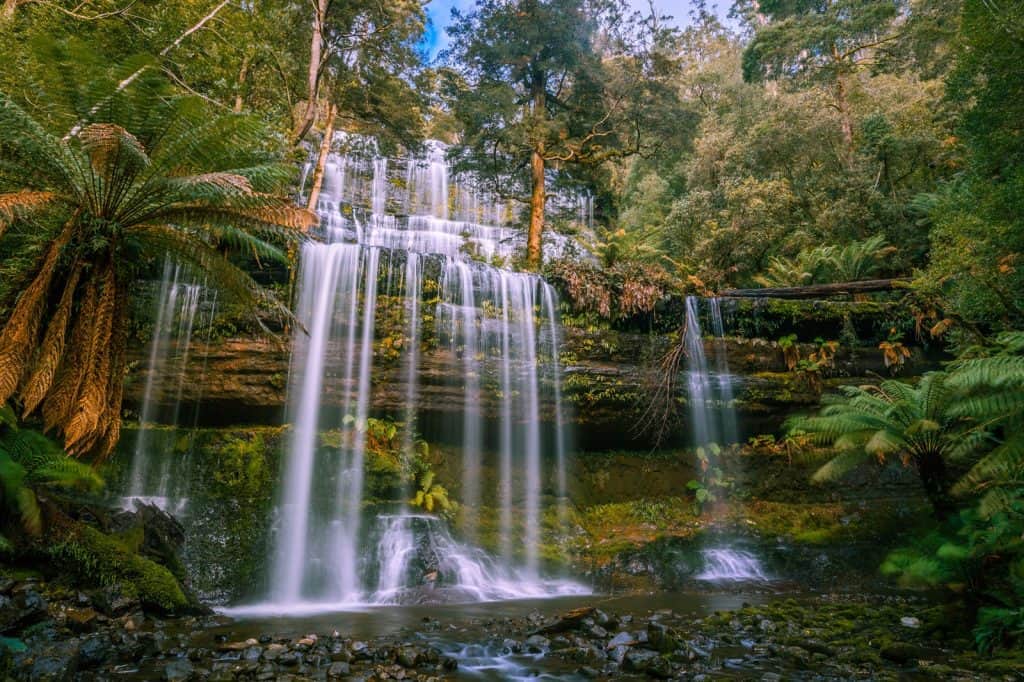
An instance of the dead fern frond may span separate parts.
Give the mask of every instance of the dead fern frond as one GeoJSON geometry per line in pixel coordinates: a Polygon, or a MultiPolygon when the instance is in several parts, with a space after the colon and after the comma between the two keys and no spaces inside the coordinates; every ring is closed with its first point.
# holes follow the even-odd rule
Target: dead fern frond
{"type": "Polygon", "coordinates": [[[65,349],[65,343],[77,287],[82,271],[81,263],[76,263],[69,276],[57,308],[48,324],[38,356],[33,370],[24,384],[21,395],[22,400],[23,418],[32,413],[45,397],[51,387],[65,349]]]}
{"type": "Polygon", "coordinates": [[[117,299],[116,282],[113,264],[108,263],[104,268],[102,275],[101,289],[91,331],[90,345],[92,349],[92,355],[74,412],[63,429],[65,447],[70,455],[79,456],[88,450],[88,445],[95,441],[97,428],[107,406],[107,392],[111,359],[110,343],[115,314],[115,303],[117,299]]]}
{"type": "Polygon", "coordinates": [[[73,323],[69,346],[70,352],[64,356],[53,387],[44,400],[42,410],[45,431],[49,432],[64,424],[74,407],[87,365],[87,359],[91,350],[89,344],[98,296],[98,287],[95,276],[89,276],[83,285],[82,301],[73,323]]]}
{"type": "Polygon", "coordinates": [[[61,252],[70,240],[75,219],[74,217],[47,251],[33,281],[20,296],[10,317],[0,334],[0,404],[6,402],[15,392],[27,367],[45,311],[47,294],[58,266],[61,252]]]}
{"type": "Polygon", "coordinates": [[[45,191],[22,190],[18,191],[0,194],[0,236],[2,236],[8,227],[17,219],[38,209],[52,204],[56,199],[56,193],[45,191]]]}
{"type": "Polygon", "coordinates": [[[145,150],[136,137],[120,126],[112,123],[96,123],[84,127],[78,135],[78,139],[89,158],[95,172],[103,176],[108,176],[116,165],[126,165],[132,169],[144,168],[150,162],[145,150]]]}

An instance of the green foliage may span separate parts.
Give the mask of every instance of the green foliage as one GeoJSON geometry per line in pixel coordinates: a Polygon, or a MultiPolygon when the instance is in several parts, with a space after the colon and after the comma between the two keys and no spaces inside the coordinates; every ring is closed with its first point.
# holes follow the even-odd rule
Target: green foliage
{"type": "Polygon", "coordinates": [[[208,446],[216,451],[215,467],[213,471],[213,480],[226,497],[250,499],[265,493],[270,475],[266,442],[259,432],[246,434],[230,435],[223,441],[208,446]]]}
{"type": "Polygon", "coordinates": [[[696,448],[695,453],[700,469],[700,478],[691,480],[687,484],[687,489],[693,492],[694,496],[693,510],[695,515],[699,515],[708,507],[719,501],[726,492],[734,486],[734,482],[724,474],[723,470],[714,462],[721,453],[721,447],[716,444],[712,443],[708,445],[696,448]]]}
{"type": "Polygon", "coordinates": [[[764,274],[754,277],[758,283],[770,287],[800,286],[810,284],[856,281],[875,277],[882,268],[885,259],[893,254],[896,248],[886,245],[886,236],[879,234],[865,240],[852,242],[842,247],[827,245],[802,250],[792,259],[778,256],[772,257],[764,274]]]}
{"type": "MultiPolygon", "coordinates": [[[[41,513],[37,502],[36,491],[49,488],[70,489],[91,492],[101,489],[104,482],[94,468],[69,457],[50,439],[35,431],[18,427],[17,421],[9,407],[3,404],[0,408],[0,505],[21,520],[15,530],[38,536],[43,530],[41,513]]],[[[11,541],[0,534],[0,552],[14,549],[11,541]]],[[[0,530],[4,530],[7,523],[1,523],[0,530]]]]}
{"type": "Polygon", "coordinates": [[[416,494],[409,502],[412,506],[421,508],[428,512],[438,511],[443,514],[448,514],[454,511],[454,502],[450,500],[448,492],[445,488],[434,481],[434,471],[424,470],[418,478],[416,494]]]}
{"type": "Polygon", "coordinates": [[[815,473],[813,480],[820,482],[837,480],[867,460],[883,462],[895,458],[915,468],[938,515],[944,517],[952,511],[949,490],[952,484],[947,469],[947,459],[964,454],[965,442],[959,437],[961,422],[953,412],[955,397],[945,373],[934,372],[924,375],[916,385],[890,380],[875,386],[845,386],[839,395],[824,398],[825,406],[819,415],[792,419],[788,427],[792,434],[807,434],[814,444],[833,446],[838,453],[815,473]]]}
{"type": "Polygon", "coordinates": [[[178,582],[168,569],[138,555],[116,540],[89,526],[76,525],[59,540],[49,545],[48,550],[54,560],[83,579],[99,585],[120,585],[147,606],[170,612],[183,610],[189,604],[178,582]]]}

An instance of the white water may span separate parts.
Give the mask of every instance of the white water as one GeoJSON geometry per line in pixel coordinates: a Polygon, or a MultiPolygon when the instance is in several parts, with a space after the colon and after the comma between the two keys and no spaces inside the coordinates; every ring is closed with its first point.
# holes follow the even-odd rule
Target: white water
{"type": "MultiPolygon", "coordinates": [[[[694,444],[699,447],[704,447],[711,466],[716,466],[714,452],[707,446],[711,444],[726,445],[737,443],[739,436],[734,406],[733,377],[729,372],[724,324],[719,300],[715,298],[707,299],[714,340],[714,373],[709,367],[705,352],[700,322],[699,298],[691,296],[686,298],[686,335],[688,394],[694,444]]],[[[707,581],[762,581],[768,579],[756,556],[749,552],[725,547],[707,549],[703,551],[704,569],[696,578],[707,581]]]]}
{"type": "MultiPolygon", "coordinates": [[[[155,323],[150,345],[140,418],[128,481],[127,494],[121,501],[127,510],[134,508],[136,502],[155,505],[168,512],[181,515],[186,509],[189,496],[184,474],[188,466],[188,453],[174,452],[176,428],[182,425],[181,405],[192,348],[192,337],[198,322],[200,327],[209,325],[215,312],[216,299],[204,300],[205,288],[187,279],[181,266],[168,259],[165,263],[156,302],[155,323]],[[157,432],[157,422],[163,422],[164,429],[157,432]]],[[[198,403],[197,399],[191,425],[198,419],[198,403]]],[[[205,372],[205,354],[200,371],[205,372]]]]}
{"type": "Polygon", "coordinates": [[[756,556],[746,551],[720,548],[704,550],[703,555],[705,566],[704,570],[696,577],[700,580],[715,582],[765,581],[769,579],[756,556]]]}
{"type": "MultiPolygon", "coordinates": [[[[364,159],[332,154],[328,161],[319,211],[327,244],[307,244],[302,251],[295,313],[301,324],[294,337],[288,413],[293,429],[288,447],[270,563],[270,583],[265,603],[244,609],[248,614],[321,610],[353,605],[391,603],[428,597],[410,566],[426,541],[443,560],[431,585],[446,599],[474,601],[579,593],[579,585],[544,579],[539,562],[544,459],[555,460],[554,495],[560,510],[564,509],[566,477],[555,291],[538,276],[493,267],[476,259],[508,261],[514,253],[513,230],[477,220],[503,220],[508,208],[450,180],[442,151],[436,144],[425,159],[364,159]],[[372,381],[378,292],[403,296],[404,332],[400,361],[407,383],[403,413],[408,425],[415,426],[419,405],[419,373],[423,299],[428,271],[439,272],[434,332],[451,359],[450,368],[464,399],[464,411],[455,427],[462,452],[461,498],[467,538],[475,537],[483,507],[497,508],[499,559],[454,539],[437,519],[407,512],[375,514],[364,509],[364,440],[361,430],[370,415],[375,388],[372,381]],[[498,385],[497,414],[485,414],[481,383],[486,377],[498,385]],[[499,463],[496,489],[484,489],[483,468],[492,459],[499,463]],[[342,429],[341,448],[327,448],[318,441],[323,430],[342,429]],[[325,407],[324,395],[341,395],[341,414],[325,407]],[[541,424],[544,403],[553,404],[554,418],[541,424]],[[388,206],[401,206],[409,215],[387,214],[388,206]],[[391,182],[389,173],[400,173],[406,186],[391,182]],[[487,442],[497,443],[497,453],[486,451],[487,442]],[[554,443],[553,453],[544,452],[545,441],[554,443]]],[[[411,450],[411,427],[406,433],[406,451],[411,450]]]]}

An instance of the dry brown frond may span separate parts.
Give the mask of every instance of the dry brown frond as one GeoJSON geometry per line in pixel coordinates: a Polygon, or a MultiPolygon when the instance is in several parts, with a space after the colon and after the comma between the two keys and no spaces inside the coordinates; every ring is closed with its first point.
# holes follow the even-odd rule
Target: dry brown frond
{"type": "Polygon", "coordinates": [[[102,434],[93,448],[98,462],[105,461],[113,451],[119,439],[121,427],[121,409],[123,394],[125,369],[127,365],[127,312],[128,294],[127,287],[119,283],[117,301],[115,305],[115,318],[111,338],[111,350],[112,356],[107,394],[108,400],[102,428],[102,434]]]}
{"type": "MultiPolygon", "coordinates": [[[[270,224],[294,229],[306,232],[319,224],[319,220],[316,214],[307,209],[288,204],[282,200],[280,204],[253,208],[222,207],[218,209],[228,213],[232,213],[242,217],[270,224]]],[[[196,207],[200,210],[206,207],[196,207]]]]}
{"type": "Polygon", "coordinates": [[[204,174],[182,177],[179,181],[187,185],[211,185],[226,190],[233,190],[247,194],[253,194],[253,189],[249,180],[242,176],[235,174],[223,172],[213,172],[204,174]]]}
{"type": "Polygon", "coordinates": [[[70,351],[64,355],[53,387],[44,400],[42,410],[45,431],[62,427],[66,422],[76,402],[87,365],[87,360],[91,350],[89,346],[93,320],[95,316],[98,294],[98,285],[94,274],[86,279],[81,303],[73,324],[69,344],[70,351]]]}
{"type": "Polygon", "coordinates": [[[23,385],[21,395],[23,407],[23,417],[26,417],[36,409],[51,388],[56,372],[64,353],[66,335],[74,301],[74,296],[82,270],[81,263],[76,263],[69,276],[57,308],[50,320],[33,370],[23,385]]]}
{"type": "Polygon", "coordinates": [[[78,136],[84,150],[88,154],[93,168],[102,175],[107,175],[111,168],[111,164],[124,157],[125,153],[136,159],[145,159],[145,151],[141,144],[134,136],[122,127],[112,123],[96,123],[84,127],[78,136]]]}
{"type": "Polygon", "coordinates": [[[0,194],[0,237],[14,221],[20,215],[49,204],[56,198],[56,194],[46,191],[19,190],[21,191],[0,194]]]}
{"type": "Polygon", "coordinates": [[[47,295],[59,262],[61,251],[70,240],[77,215],[65,227],[61,234],[50,246],[33,281],[20,296],[11,315],[0,334],[0,404],[6,402],[15,392],[27,367],[31,352],[34,347],[45,311],[47,295]]]}
{"type": "Polygon", "coordinates": [[[72,455],[80,457],[97,438],[97,429],[106,407],[111,357],[110,343],[117,297],[114,267],[108,262],[101,273],[102,281],[96,312],[92,324],[89,344],[92,350],[74,411],[63,429],[65,449],[72,455]]]}

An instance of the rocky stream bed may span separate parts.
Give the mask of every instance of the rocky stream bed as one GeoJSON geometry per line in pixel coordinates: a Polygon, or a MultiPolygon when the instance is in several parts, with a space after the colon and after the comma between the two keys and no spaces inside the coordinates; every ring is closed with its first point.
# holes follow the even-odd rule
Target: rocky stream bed
{"type": "Polygon", "coordinates": [[[578,597],[549,600],[465,605],[393,607],[283,618],[266,615],[234,618],[212,613],[167,618],[144,612],[137,601],[122,595],[115,587],[83,593],[33,578],[0,580],[1,672],[5,678],[33,680],[269,680],[616,679],[895,680],[899,679],[1024,680],[1024,669],[1015,660],[965,653],[971,646],[951,635],[958,615],[925,596],[779,593],[761,586],[690,593],[578,597]]]}

